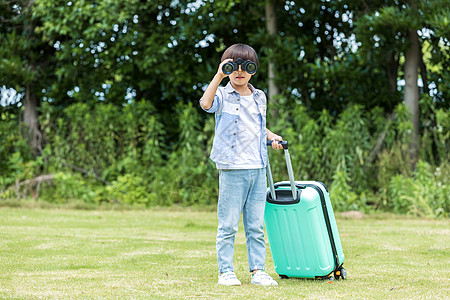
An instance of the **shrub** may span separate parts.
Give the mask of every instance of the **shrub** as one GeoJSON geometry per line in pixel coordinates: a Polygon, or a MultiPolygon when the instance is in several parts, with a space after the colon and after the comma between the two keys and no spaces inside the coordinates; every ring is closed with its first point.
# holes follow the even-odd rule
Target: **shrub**
{"type": "Polygon", "coordinates": [[[131,174],[126,174],[122,176],[118,176],[117,180],[113,181],[111,185],[107,186],[105,189],[105,195],[107,195],[107,199],[103,199],[110,202],[115,202],[131,204],[138,204],[147,205],[151,204],[148,200],[148,188],[149,183],[141,177],[131,174]]]}
{"type": "MultiPolygon", "coordinates": [[[[82,201],[88,203],[116,202],[146,206],[179,204],[184,205],[210,205],[216,203],[218,195],[218,178],[214,163],[209,159],[214,133],[214,117],[201,111],[196,105],[180,103],[174,110],[170,124],[177,123],[178,128],[166,129],[151,102],[140,101],[121,106],[103,103],[91,106],[82,103],[74,104],[64,109],[59,116],[53,112],[54,107],[43,104],[41,121],[46,145],[43,156],[33,159],[24,140],[14,133],[15,117],[2,112],[0,155],[0,185],[1,197],[16,197],[13,186],[16,179],[21,181],[43,174],[55,173],[53,184],[41,186],[40,197],[51,202],[82,201]]],[[[274,119],[268,114],[269,129],[290,141],[290,151],[296,180],[318,180],[329,186],[333,205],[337,211],[353,209],[367,211],[378,209],[424,216],[449,216],[449,178],[450,114],[444,110],[435,110],[431,104],[427,107],[434,114],[422,116],[423,130],[420,159],[414,169],[409,153],[410,134],[411,126],[407,109],[402,104],[395,108],[395,118],[387,120],[384,111],[378,107],[366,112],[360,105],[350,106],[335,117],[327,109],[316,114],[282,96],[278,104],[278,115],[274,119]],[[373,151],[378,143],[382,151],[373,151]]],[[[287,180],[287,173],[284,158],[281,151],[268,151],[275,181],[287,180]]]]}
{"type": "Polygon", "coordinates": [[[336,171],[333,177],[333,181],[330,187],[330,197],[332,200],[333,208],[338,211],[353,210],[360,210],[365,208],[359,206],[358,199],[358,195],[352,191],[352,187],[348,184],[351,180],[348,175],[347,170],[345,165],[345,161],[342,161],[341,165],[338,166],[336,171]]]}
{"type": "Polygon", "coordinates": [[[54,180],[49,184],[43,185],[40,191],[39,197],[44,200],[53,203],[67,203],[75,201],[81,201],[87,203],[99,203],[99,199],[97,197],[98,191],[102,189],[101,185],[93,183],[92,180],[83,177],[81,174],[68,172],[58,172],[54,174],[54,180]]]}
{"type": "Polygon", "coordinates": [[[396,213],[406,213],[418,216],[429,216],[427,217],[442,216],[447,217],[450,209],[450,202],[449,198],[450,192],[449,177],[442,177],[441,167],[448,173],[448,165],[446,164],[438,168],[433,172],[431,165],[423,161],[419,161],[413,177],[406,177],[403,175],[397,175],[393,176],[388,187],[388,191],[391,201],[391,205],[396,213]]]}
{"type": "Polygon", "coordinates": [[[14,184],[17,180],[21,181],[25,179],[29,179],[38,174],[43,163],[42,158],[35,159],[31,154],[31,150],[28,145],[26,140],[21,136],[18,124],[17,116],[8,112],[1,112],[0,115],[0,190],[14,184]]]}

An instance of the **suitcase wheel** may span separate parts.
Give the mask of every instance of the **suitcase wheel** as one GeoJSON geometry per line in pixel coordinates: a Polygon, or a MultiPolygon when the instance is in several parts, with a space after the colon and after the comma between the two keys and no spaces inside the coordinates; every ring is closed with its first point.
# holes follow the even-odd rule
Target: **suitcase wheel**
{"type": "Polygon", "coordinates": [[[289,277],[285,275],[279,275],[280,277],[280,279],[288,279],[289,277]]]}
{"type": "Polygon", "coordinates": [[[340,279],[340,278],[344,280],[347,278],[346,270],[342,267],[339,268],[339,269],[335,271],[335,277],[336,279],[340,279]]]}

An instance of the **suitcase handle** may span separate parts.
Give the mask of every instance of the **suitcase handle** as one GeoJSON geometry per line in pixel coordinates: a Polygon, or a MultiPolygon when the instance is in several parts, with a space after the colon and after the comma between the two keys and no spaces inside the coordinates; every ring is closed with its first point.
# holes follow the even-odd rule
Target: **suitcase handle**
{"type": "MultiPolygon", "coordinates": [[[[284,183],[278,182],[280,183],[275,183],[274,186],[276,188],[286,186],[291,186],[291,184],[289,183],[284,183]]],[[[307,188],[307,186],[303,184],[297,184],[296,182],[295,186],[299,189],[303,189],[307,188]]]]}
{"type": "MultiPolygon", "coordinates": [[[[297,193],[296,186],[293,173],[292,165],[289,152],[288,149],[288,141],[281,141],[281,145],[282,145],[284,149],[289,178],[291,186],[292,194],[293,199],[297,199],[297,193]]],[[[274,186],[272,174],[269,161],[268,160],[266,169],[269,183],[270,190],[272,197],[272,199],[276,200],[275,188],[274,186]]],[[[267,145],[272,145],[272,141],[267,141],[267,145]]]]}
{"type": "MultiPolygon", "coordinates": [[[[278,143],[282,145],[284,149],[288,149],[288,141],[278,141],[278,143]]],[[[267,142],[267,146],[271,146],[274,140],[268,140],[267,142]]]]}

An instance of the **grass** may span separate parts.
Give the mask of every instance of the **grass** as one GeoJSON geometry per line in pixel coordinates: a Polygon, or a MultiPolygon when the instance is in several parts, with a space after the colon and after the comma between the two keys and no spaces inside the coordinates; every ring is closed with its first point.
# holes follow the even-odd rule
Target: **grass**
{"type": "Polygon", "coordinates": [[[274,270],[269,249],[267,255],[267,272],[277,278],[279,287],[265,287],[250,285],[242,223],[236,241],[235,270],[243,285],[239,287],[225,287],[217,285],[217,269],[215,249],[216,221],[215,212],[184,210],[169,210],[87,211],[63,209],[0,208],[0,298],[173,298],[270,299],[315,298],[368,298],[372,299],[399,298],[406,299],[427,298],[450,299],[450,224],[448,220],[423,219],[383,215],[368,216],[362,219],[346,219],[338,216],[338,223],[346,259],[344,264],[349,279],[329,284],[325,281],[295,279],[279,280],[274,270]]]}

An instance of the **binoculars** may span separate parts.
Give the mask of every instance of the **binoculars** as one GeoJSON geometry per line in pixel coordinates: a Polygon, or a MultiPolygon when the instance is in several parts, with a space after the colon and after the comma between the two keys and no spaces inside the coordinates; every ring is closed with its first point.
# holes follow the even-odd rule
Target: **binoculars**
{"type": "Polygon", "coordinates": [[[239,69],[239,65],[241,65],[242,70],[245,71],[250,74],[254,74],[257,70],[257,64],[250,60],[245,60],[245,62],[242,58],[238,58],[238,59],[226,63],[222,66],[222,70],[224,74],[228,75],[235,71],[239,69]]]}

